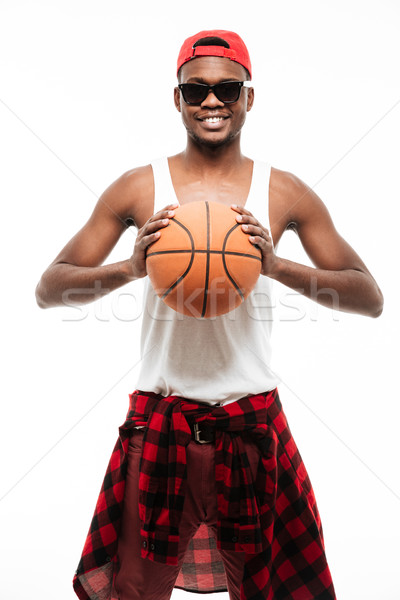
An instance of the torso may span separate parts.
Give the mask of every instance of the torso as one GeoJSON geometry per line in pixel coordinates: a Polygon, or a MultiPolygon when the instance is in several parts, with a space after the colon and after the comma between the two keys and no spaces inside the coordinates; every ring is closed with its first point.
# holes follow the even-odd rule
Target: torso
{"type": "MultiPolygon", "coordinates": [[[[178,155],[169,158],[169,163],[173,185],[180,205],[199,200],[206,200],[220,202],[229,206],[232,202],[245,207],[250,188],[252,175],[253,161],[249,159],[245,159],[241,168],[236,170],[231,176],[222,178],[221,176],[211,175],[208,181],[203,180],[199,177],[187,172],[180,164],[180,159],[178,155]]],[[[291,222],[289,209],[285,200],[285,172],[279,170],[272,167],[271,172],[269,197],[269,216],[273,241],[276,248],[284,231],[289,227],[291,222]]],[[[154,184],[151,166],[141,167],[140,188],[140,197],[133,211],[128,211],[139,230],[154,213],[154,184]]]]}

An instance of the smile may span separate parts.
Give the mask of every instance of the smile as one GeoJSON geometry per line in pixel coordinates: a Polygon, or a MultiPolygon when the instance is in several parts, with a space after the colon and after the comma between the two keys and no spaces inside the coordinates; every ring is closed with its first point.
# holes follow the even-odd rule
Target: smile
{"type": "Polygon", "coordinates": [[[211,117],[203,119],[204,122],[212,123],[216,123],[221,121],[225,119],[222,117],[211,117]]]}

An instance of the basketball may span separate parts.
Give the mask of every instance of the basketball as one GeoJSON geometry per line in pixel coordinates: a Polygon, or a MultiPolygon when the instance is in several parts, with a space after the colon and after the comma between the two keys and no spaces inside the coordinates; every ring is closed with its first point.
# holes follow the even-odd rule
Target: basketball
{"type": "Polygon", "coordinates": [[[160,230],[160,238],[147,249],[146,266],[150,281],[157,295],[171,308],[180,313],[197,318],[210,318],[230,312],[244,301],[254,287],[260,274],[262,257],[260,250],[252,244],[235,218],[237,213],[224,204],[205,201],[196,201],[179,206],[175,211],[175,216],[170,219],[168,226],[160,230]]]}

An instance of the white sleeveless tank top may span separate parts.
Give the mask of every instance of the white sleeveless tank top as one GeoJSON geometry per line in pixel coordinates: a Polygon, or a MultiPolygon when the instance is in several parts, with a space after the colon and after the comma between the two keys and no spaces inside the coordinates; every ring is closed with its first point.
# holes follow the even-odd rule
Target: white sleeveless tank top
{"type": "MultiPolygon", "coordinates": [[[[141,336],[141,368],[136,388],[141,391],[151,391],[165,396],[174,395],[213,405],[233,402],[245,396],[272,390],[278,385],[279,379],[270,368],[271,359],[272,297],[272,280],[266,276],[260,275],[255,287],[246,299],[237,308],[226,314],[209,319],[191,317],[178,313],[169,307],[156,295],[147,275],[144,280],[143,313],[141,336]]],[[[254,161],[251,186],[245,206],[269,231],[269,185],[271,165],[258,161],[254,161]]],[[[168,161],[165,157],[151,163],[153,171],[155,188],[154,213],[177,200],[170,174],[168,161]]]]}

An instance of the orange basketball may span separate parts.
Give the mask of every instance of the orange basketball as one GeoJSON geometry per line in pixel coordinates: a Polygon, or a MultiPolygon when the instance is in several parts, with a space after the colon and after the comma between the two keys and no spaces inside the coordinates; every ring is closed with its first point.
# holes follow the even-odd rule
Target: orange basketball
{"type": "Polygon", "coordinates": [[[188,316],[210,318],[227,313],[242,303],[254,287],[261,271],[261,251],[252,244],[235,218],[237,213],[224,204],[205,201],[196,201],[179,206],[165,228],[160,229],[161,237],[148,248],[146,258],[147,273],[156,293],[169,307],[188,316]]]}

